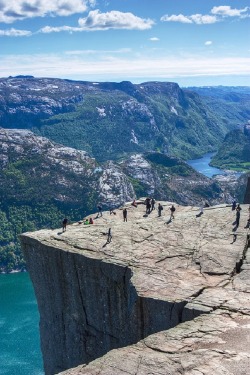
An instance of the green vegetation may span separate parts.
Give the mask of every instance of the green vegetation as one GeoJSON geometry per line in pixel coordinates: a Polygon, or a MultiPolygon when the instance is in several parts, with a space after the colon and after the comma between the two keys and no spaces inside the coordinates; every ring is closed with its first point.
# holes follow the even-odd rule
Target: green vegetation
{"type": "Polygon", "coordinates": [[[217,153],[211,161],[211,165],[225,169],[232,169],[238,171],[249,171],[250,167],[250,134],[241,130],[235,130],[229,133],[228,133],[223,142],[217,153]]]}

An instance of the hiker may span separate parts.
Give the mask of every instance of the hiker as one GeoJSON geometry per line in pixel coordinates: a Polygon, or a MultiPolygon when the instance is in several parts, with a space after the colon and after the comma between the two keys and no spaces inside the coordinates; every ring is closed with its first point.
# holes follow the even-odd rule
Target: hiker
{"type": "Polygon", "coordinates": [[[67,225],[68,221],[67,218],[64,218],[62,222],[63,232],[67,231],[66,230],[67,225]]]}
{"type": "Polygon", "coordinates": [[[85,225],[89,225],[89,221],[88,218],[86,218],[83,224],[85,225]]]}
{"type": "Polygon", "coordinates": [[[147,197],[145,201],[146,207],[146,214],[149,214],[151,210],[151,206],[150,199],[148,196],[148,199],[147,197]]]}
{"type": "Polygon", "coordinates": [[[173,218],[174,220],[174,213],[176,209],[175,208],[173,204],[170,208],[170,218],[173,218]]]}
{"type": "Polygon", "coordinates": [[[240,214],[241,208],[239,203],[236,208],[236,228],[238,228],[240,220],[240,214]]]}
{"type": "Polygon", "coordinates": [[[107,239],[107,243],[110,243],[112,240],[111,228],[109,228],[107,235],[108,235],[107,239]]]}
{"type": "Polygon", "coordinates": [[[102,216],[102,207],[100,203],[97,207],[98,209],[98,213],[97,217],[99,217],[99,215],[102,216]]]}
{"type": "Polygon", "coordinates": [[[123,210],[123,215],[124,223],[126,221],[127,223],[127,210],[125,207],[123,210]]]}
{"type": "Polygon", "coordinates": [[[159,202],[158,207],[158,214],[159,218],[161,215],[162,209],[163,211],[163,207],[159,202]]]}
{"type": "Polygon", "coordinates": [[[232,203],[232,210],[233,212],[236,208],[236,200],[234,199],[232,203]]]}
{"type": "Polygon", "coordinates": [[[155,201],[153,197],[151,200],[151,211],[155,210],[155,201]]]}
{"type": "Polygon", "coordinates": [[[135,200],[136,199],[134,199],[131,205],[137,208],[137,204],[135,200]]]}
{"type": "Polygon", "coordinates": [[[93,218],[91,217],[90,216],[89,223],[90,224],[94,224],[93,218]]]}
{"type": "Polygon", "coordinates": [[[202,205],[201,203],[200,210],[199,214],[196,215],[196,217],[201,217],[203,215],[204,211],[203,203],[202,205]]]}

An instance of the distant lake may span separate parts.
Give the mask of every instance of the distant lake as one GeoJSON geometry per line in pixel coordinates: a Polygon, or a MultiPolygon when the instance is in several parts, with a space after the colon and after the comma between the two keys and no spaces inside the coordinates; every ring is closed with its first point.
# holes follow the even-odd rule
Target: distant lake
{"type": "Polygon", "coordinates": [[[42,357],[40,349],[39,326],[39,315],[36,300],[31,282],[28,273],[15,273],[11,274],[0,274],[0,375],[44,375],[42,357]]]}
{"type": "Polygon", "coordinates": [[[216,154],[214,153],[206,153],[208,154],[204,154],[202,158],[190,160],[187,160],[187,164],[194,168],[194,169],[200,173],[204,174],[206,176],[211,178],[213,175],[217,175],[219,174],[221,175],[225,174],[225,171],[221,169],[210,166],[209,165],[210,162],[212,157],[216,154]]]}

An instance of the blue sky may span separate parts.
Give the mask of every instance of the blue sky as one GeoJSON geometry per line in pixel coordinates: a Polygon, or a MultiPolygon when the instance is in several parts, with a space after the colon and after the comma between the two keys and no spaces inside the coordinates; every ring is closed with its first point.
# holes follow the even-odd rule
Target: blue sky
{"type": "Polygon", "coordinates": [[[154,80],[177,82],[180,86],[223,85],[250,85],[250,0],[232,0],[228,1],[210,0],[62,0],[0,0],[0,77],[19,75],[33,75],[37,77],[54,77],[94,81],[116,81],[129,80],[136,83],[154,80]]]}

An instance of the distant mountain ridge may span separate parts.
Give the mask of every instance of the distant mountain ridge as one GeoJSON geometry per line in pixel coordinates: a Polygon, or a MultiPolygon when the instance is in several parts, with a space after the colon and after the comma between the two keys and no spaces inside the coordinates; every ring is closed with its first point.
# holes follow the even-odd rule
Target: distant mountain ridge
{"type": "MultiPolygon", "coordinates": [[[[212,104],[208,102],[206,98],[189,89],[181,89],[176,83],[168,82],[147,82],[140,84],[134,84],[125,81],[120,83],[75,81],[48,78],[18,77],[0,78],[0,126],[7,128],[21,128],[30,129],[38,135],[42,135],[58,143],[79,149],[85,150],[100,161],[122,158],[127,154],[137,152],[158,151],[185,159],[197,157],[206,152],[216,150],[227,132],[237,126],[230,116],[221,118],[221,106],[219,113],[215,111],[212,104]]],[[[240,103],[242,113],[242,108],[247,104],[240,103]]]]}

